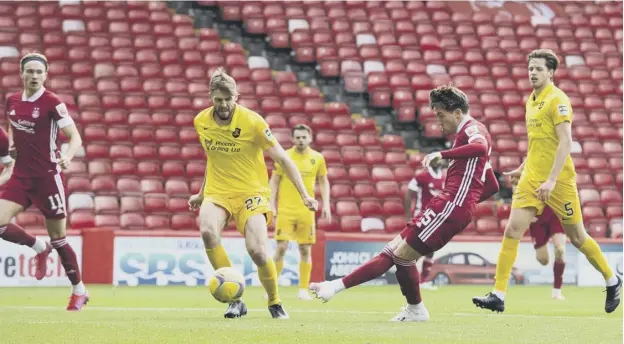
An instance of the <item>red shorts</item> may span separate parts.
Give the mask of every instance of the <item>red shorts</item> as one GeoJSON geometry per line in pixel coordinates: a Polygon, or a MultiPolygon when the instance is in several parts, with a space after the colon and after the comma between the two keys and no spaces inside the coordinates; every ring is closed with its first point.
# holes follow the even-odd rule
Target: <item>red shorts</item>
{"type": "Polygon", "coordinates": [[[30,178],[23,178],[13,175],[0,191],[0,198],[21,205],[25,210],[33,204],[42,212],[46,219],[63,219],[66,217],[67,201],[65,189],[67,189],[64,174],[55,172],[45,176],[30,178]]]}
{"type": "Polygon", "coordinates": [[[422,255],[426,256],[442,248],[456,235],[469,225],[472,219],[472,214],[473,206],[468,206],[460,207],[451,202],[436,197],[429,202],[424,210],[413,219],[400,234],[410,246],[422,255]]]}
{"type": "Polygon", "coordinates": [[[564,234],[565,232],[560,221],[554,213],[549,207],[545,207],[543,214],[538,218],[536,222],[532,223],[530,227],[530,234],[532,238],[534,244],[534,248],[538,248],[543,246],[547,244],[551,237],[555,234],[560,233],[564,234]]]}

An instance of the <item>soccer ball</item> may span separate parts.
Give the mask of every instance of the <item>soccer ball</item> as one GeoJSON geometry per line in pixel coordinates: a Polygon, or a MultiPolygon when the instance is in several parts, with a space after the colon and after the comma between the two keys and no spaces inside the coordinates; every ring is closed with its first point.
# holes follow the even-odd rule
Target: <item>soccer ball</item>
{"type": "Polygon", "coordinates": [[[231,267],[224,267],[215,271],[215,273],[209,283],[210,294],[218,301],[224,303],[230,303],[239,300],[242,296],[244,290],[245,282],[243,275],[235,269],[231,267]]]}

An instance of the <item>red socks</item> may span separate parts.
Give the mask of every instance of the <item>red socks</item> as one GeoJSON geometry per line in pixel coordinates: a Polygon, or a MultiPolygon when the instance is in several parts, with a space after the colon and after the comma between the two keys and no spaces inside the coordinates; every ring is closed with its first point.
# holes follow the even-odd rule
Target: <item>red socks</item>
{"type": "Polygon", "coordinates": [[[422,269],[420,277],[420,281],[422,282],[426,282],[431,270],[433,263],[433,259],[429,258],[425,258],[423,262],[422,269]]]}
{"type": "Polygon", "coordinates": [[[563,275],[565,267],[565,262],[559,262],[555,260],[553,268],[554,280],[554,289],[561,289],[563,281],[563,275]]]}
{"type": "Polygon", "coordinates": [[[57,251],[62,264],[66,272],[66,274],[72,284],[75,285],[81,282],[81,276],[78,264],[76,255],[74,251],[71,246],[67,242],[66,237],[62,237],[51,241],[51,245],[57,251]]]}
{"type": "Polygon", "coordinates": [[[343,278],[342,281],[347,289],[369,281],[384,274],[387,271],[394,265],[393,259],[383,253],[381,253],[343,278]]]}

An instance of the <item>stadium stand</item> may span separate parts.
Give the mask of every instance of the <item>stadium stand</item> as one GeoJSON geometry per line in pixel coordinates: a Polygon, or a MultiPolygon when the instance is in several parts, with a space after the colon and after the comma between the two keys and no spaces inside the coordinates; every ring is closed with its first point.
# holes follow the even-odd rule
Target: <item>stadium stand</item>
{"type": "MultiPolygon", "coordinates": [[[[530,91],[526,74],[525,53],[539,47],[551,47],[565,59],[556,74],[556,83],[570,96],[574,110],[575,161],[585,219],[593,235],[622,237],[622,2],[601,5],[562,3],[551,24],[534,23],[529,16],[489,16],[479,12],[463,11],[461,3],[356,1],[222,2],[83,2],[0,3],[0,93],[4,98],[20,89],[18,57],[26,51],[39,50],[52,62],[47,87],[63,97],[84,138],[84,152],[74,162],[68,174],[70,225],[74,228],[109,226],[125,229],[191,229],[197,222],[186,210],[186,198],[201,186],[205,161],[192,125],[195,113],[210,105],[206,80],[216,68],[223,65],[238,83],[241,104],[263,114],[284,147],[291,146],[289,127],[297,123],[309,124],[315,131],[314,147],[322,152],[328,161],[335,217],[331,224],[319,220],[319,228],[329,231],[359,231],[362,216],[384,219],[386,232],[402,229],[401,200],[424,152],[444,147],[446,141],[428,105],[428,89],[451,81],[468,92],[472,115],[487,124],[495,140],[491,162],[498,173],[518,165],[527,149],[523,104],[530,91]]],[[[471,234],[501,235],[510,206],[494,200],[479,207],[471,234]]],[[[41,226],[42,220],[36,211],[21,214],[16,220],[28,228],[41,226]]]]}

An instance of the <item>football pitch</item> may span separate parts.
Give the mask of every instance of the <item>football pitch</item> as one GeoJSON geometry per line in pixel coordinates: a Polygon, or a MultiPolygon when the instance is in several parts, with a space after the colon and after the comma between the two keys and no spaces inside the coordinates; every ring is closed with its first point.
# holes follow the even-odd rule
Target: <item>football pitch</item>
{"type": "Polygon", "coordinates": [[[247,288],[244,298],[249,308],[248,316],[241,319],[224,319],[222,315],[226,306],[213,300],[206,287],[134,287],[88,286],[92,300],[81,313],[67,313],[65,309],[69,288],[0,288],[0,343],[193,343],[272,343],[320,343],[327,344],[350,343],[459,343],[464,344],[571,343],[622,343],[622,306],[613,314],[604,313],[604,294],[600,288],[564,287],[565,302],[550,299],[550,287],[513,287],[506,304],[507,310],[503,315],[475,308],[470,297],[488,292],[489,286],[450,286],[434,291],[423,290],[424,299],[432,319],[427,323],[392,323],[387,320],[397,314],[404,301],[397,286],[369,287],[356,288],[342,293],[325,305],[318,301],[301,301],[296,299],[296,288],[281,288],[285,308],[290,314],[291,320],[272,320],[262,297],[264,291],[256,286],[247,288]]]}

